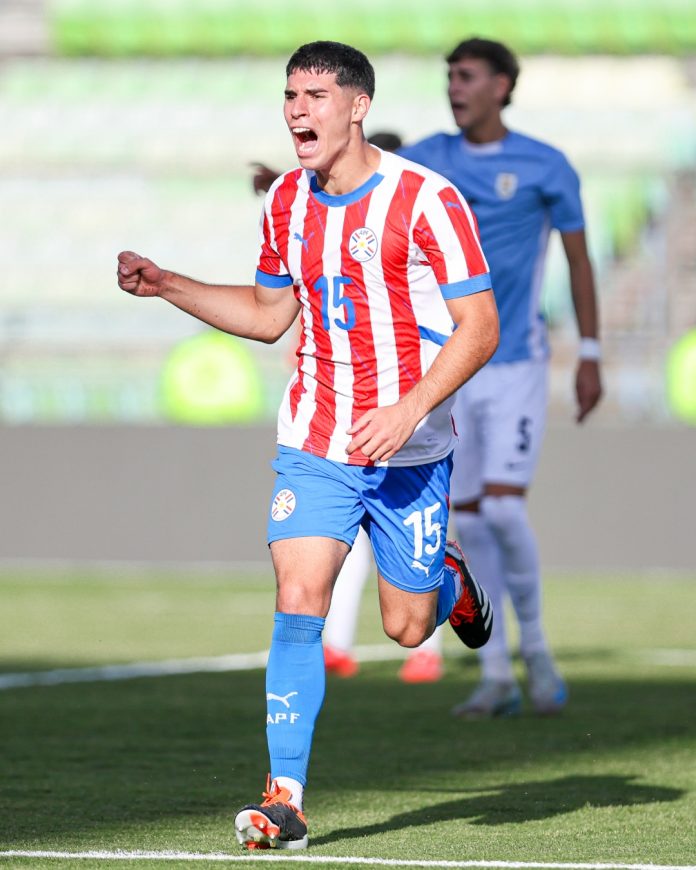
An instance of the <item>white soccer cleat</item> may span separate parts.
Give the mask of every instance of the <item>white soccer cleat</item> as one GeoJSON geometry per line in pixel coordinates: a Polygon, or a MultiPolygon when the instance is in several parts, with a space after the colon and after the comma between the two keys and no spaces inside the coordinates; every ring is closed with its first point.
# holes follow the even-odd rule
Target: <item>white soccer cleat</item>
{"type": "Polygon", "coordinates": [[[483,678],[469,698],[452,708],[451,713],[456,717],[470,719],[480,719],[517,716],[521,712],[522,702],[522,696],[519,686],[514,682],[504,682],[483,678]]]}
{"type": "Polygon", "coordinates": [[[549,653],[540,651],[524,658],[527,671],[529,697],[536,713],[540,715],[554,715],[560,712],[566,704],[568,699],[568,689],[563,679],[557,670],[549,653]]]}

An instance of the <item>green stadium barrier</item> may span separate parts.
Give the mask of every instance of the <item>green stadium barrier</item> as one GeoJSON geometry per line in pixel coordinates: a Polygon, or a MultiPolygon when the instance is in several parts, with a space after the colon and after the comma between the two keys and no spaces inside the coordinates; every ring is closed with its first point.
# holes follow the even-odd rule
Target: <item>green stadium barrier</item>
{"type": "Polygon", "coordinates": [[[696,4],[690,0],[520,0],[433,0],[425,4],[418,0],[356,0],[346,5],[328,4],[323,0],[260,0],[254,5],[234,0],[198,0],[196,4],[174,0],[49,0],[48,15],[52,43],[56,53],[71,56],[215,56],[288,54],[301,43],[316,39],[335,39],[357,45],[370,55],[388,52],[441,53],[471,33],[503,40],[522,54],[551,53],[571,55],[602,53],[625,55],[641,53],[686,54],[696,51],[696,4]]]}

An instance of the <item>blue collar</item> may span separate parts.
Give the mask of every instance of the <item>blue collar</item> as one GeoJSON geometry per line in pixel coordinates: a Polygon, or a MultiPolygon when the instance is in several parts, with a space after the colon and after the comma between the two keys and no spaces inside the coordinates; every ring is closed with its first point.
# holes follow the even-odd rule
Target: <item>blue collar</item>
{"type": "Polygon", "coordinates": [[[312,174],[310,178],[310,189],[312,193],[323,205],[340,207],[355,203],[374,189],[385,177],[376,171],[368,180],[355,190],[345,194],[339,195],[332,195],[328,194],[319,187],[317,180],[316,175],[312,174]]]}

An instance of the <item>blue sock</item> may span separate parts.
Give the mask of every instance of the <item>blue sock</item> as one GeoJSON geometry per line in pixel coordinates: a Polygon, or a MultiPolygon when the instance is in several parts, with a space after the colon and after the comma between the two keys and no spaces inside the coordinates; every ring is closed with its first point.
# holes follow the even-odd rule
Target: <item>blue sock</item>
{"type": "Polygon", "coordinates": [[[305,785],[315,722],[323,703],[325,688],[325,670],[321,635],[325,622],[324,618],[304,615],[276,613],[274,619],[275,623],[266,672],[267,716],[267,741],[269,750],[272,779],[281,776],[290,777],[305,785]]]}
{"type": "Polygon", "coordinates": [[[443,573],[443,580],[439,590],[437,603],[436,622],[438,626],[444,623],[448,618],[461,594],[461,586],[455,581],[455,571],[446,564],[443,573]]]}

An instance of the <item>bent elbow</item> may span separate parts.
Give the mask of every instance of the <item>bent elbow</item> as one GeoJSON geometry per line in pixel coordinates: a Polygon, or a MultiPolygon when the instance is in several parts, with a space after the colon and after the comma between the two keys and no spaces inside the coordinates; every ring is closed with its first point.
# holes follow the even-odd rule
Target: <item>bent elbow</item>
{"type": "Polygon", "coordinates": [[[486,362],[491,358],[499,346],[500,333],[498,317],[495,317],[491,322],[487,331],[485,346],[486,350],[486,362]]]}
{"type": "Polygon", "coordinates": [[[266,325],[263,331],[263,336],[260,340],[264,343],[269,345],[274,344],[286,333],[288,326],[275,320],[266,324],[266,325]]]}
{"type": "Polygon", "coordinates": [[[285,331],[279,324],[272,320],[266,321],[259,321],[256,325],[254,332],[248,337],[256,341],[269,345],[275,344],[281,338],[285,331]]]}
{"type": "Polygon", "coordinates": [[[263,343],[269,345],[275,344],[279,340],[283,333],[281,332],[270,332],[259,337],[258,340],[263,343]]]}

